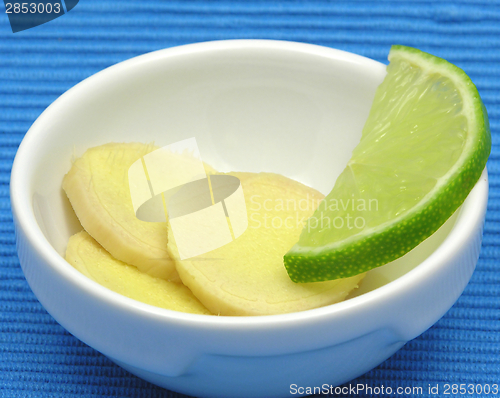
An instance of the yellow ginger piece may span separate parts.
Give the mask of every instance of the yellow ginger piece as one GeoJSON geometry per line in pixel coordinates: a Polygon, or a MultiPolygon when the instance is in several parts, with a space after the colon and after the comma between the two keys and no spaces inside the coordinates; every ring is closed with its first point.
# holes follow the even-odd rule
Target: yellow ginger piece
{"type": "MultiPolygon", "coordinates": [[[[111,143],[88,149],[81,158],[77,159],[63,181],[63,187],[79,220],[86,231],[113,256],[119,260],[135,266],[140,270],[153,276],[178,281],[175,265],[166,248],[168,237],[166,218],[164,222],[151,222],[143,221],[136,217],[130,193],[128,173],[132,164],[159,147],[150,144],[130,143],[111,143]]],[[[205,164],[205,170],[210,173],[213,169],[205,164]]]]}
{"type": "Polygon", "coordinates": [[[178,311],[197,314],[211,314],[196,298],[187,287],[181,284],[154,277],[141,272],[135,267],[127,264],[116,259],[105,250],[84,230],[70,237],[66,253],[66,260],[75,268],[83,274],[101,285],[115,292],[144,303],[163,308],[178,311]]]}
{"type": "Polygon", "coordinates": [[[344,300],[348,293],[356,287],[364,275],[334,281],[298,284],[291,281],[283,264],[283,255],[297,242],[305,221],[312,215],[323,195],[317,191],[293,180],[276,174],[266,173],[228,173],[240,179],[244,194],[248,218],[248,227],[243,234],[228,244],[203,254],[182,260],[175,242],[175,235],[169,225],[168,248],[176,263],[177,270],[183,282],[204,305],[214,314],[227,315],[266,315],[301,311],[323,306],[344,300]]]}

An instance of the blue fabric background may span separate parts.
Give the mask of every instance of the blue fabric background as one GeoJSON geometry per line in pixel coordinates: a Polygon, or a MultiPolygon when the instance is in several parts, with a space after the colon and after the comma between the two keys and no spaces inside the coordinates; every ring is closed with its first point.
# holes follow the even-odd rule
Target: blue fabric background
{"type": "Polygon", "coordinates": [[[46,107],[66,90],[87,77],[115,63],[143,53],[172,46],[201,41],[237,38],[260,38],[289,40],[312,43],[350,51],[385,62],[391,44],[398,43],[416,47],[445,58],[463,68],[476,84],[488,110],[493,138],[493,149],[488,165],[490,176],[490,197],[481,256],[472,279],[465,292],[451,310],[434,326],[378,367],[353,382],[376,386],[423,386],[424,396],[428,396],[428,386],[440,383],[440,397],[445,383],[500,383],[500,146],[499,132],[500,116],[500,1],[494,1],[371,1],[240,1],[80,0],[79,4],[69,13],[43,25],[13,35],[4,7],[0,7],[0,333],[0,397],[182,397],[136,378],[75,338],[58,325],[39,303],[26,283],[18,262],[9,199],[10,168],[18,146],[29,127],[46,107]]]}

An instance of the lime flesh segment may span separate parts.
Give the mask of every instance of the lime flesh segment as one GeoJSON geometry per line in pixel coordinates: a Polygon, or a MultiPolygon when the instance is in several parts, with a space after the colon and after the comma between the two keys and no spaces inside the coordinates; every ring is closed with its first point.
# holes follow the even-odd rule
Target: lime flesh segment
{"type": "Polygon", "coordinates": [[[345,278],[365,272],[401,257],[435,232],[461,205],[479,178],[484,168],[491,149],[491,138],[487,114],[476,87],[462,70],[442,59],[409,47],[393,46],[390,52],[386,78],[378,88],[361,139],[345,169],[338,178],[333,189],[306,224],[298,241],[283,258],[290,278],[295,282],[312,282],[345,278]]]}

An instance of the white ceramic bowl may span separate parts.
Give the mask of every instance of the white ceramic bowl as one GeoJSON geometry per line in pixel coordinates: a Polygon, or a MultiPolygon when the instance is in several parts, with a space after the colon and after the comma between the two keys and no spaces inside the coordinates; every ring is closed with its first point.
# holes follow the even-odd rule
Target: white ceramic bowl
{"type": "Polygon", "coordinates": [[[29,285],[47,311],[72,334],[136,375],[171,390],[202,397],[288,397],[291,385],[304,386],[339,385],[373,368],[436,322],[453,305],[469,281],[479,254],[488,188],[486,170],[462,207],[441,230],[403,258],[369,273],[361,289],[346,302],[298,313],[258,317],[217,317],[179,313],[139,303],[101,287],[72,268],[62,257],[69,236],[81,229],[60,186],[64,174],[69,170],[72,154],[81,155],[87,148],[109,142],[143,141],[166,145],[195,135],[204,160],[221,170],[269,171],[281,173],[328,193],[358,140],[376,88],[385,75],[385,65],[353,54],[317,46],[287,42],[247,40],[202,43],[158,51],[123,62],[90,77],[60,97],[34,123],[19,148],[12,171],[11,196],[20,262],[29,285]]]}

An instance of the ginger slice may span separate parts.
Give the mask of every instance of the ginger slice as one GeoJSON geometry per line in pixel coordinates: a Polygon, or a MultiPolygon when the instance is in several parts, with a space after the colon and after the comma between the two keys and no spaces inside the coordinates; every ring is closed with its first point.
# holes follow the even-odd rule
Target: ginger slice
{"type": "Polygon", "coordinates": [[[248,226],[244,233],[226,245],[200,255],[182,260],[177,247],[173,230],[169,225],[168,249],[175,260],[177,269],[182,281],[205,306],[214,314],[227,315],[262,315],[286,313],[310,309],[342,301],[352,289],[356,288],[363,275],[334,281],[298,284],[291,281],[283,264],[283,256],[298,239],[305,221],[312,215],[323,195],[315,190],[288,178],[273,173],[228,173],[240,179],[243,189],[248,219],[248,226]]]}
{"type": "Polygon", "coordinates": [[[141,272],[137,268],[116,259],[106,251],[84,230],[70,237],[66,253],[66,260],[75,268],[83,274],[101,285],[109,289],[125,296],[147,304],[162,308],[189,313],[210,315],[211,314],[196,298],[187,287],[181,284],[154,277],[141,272]]]}

